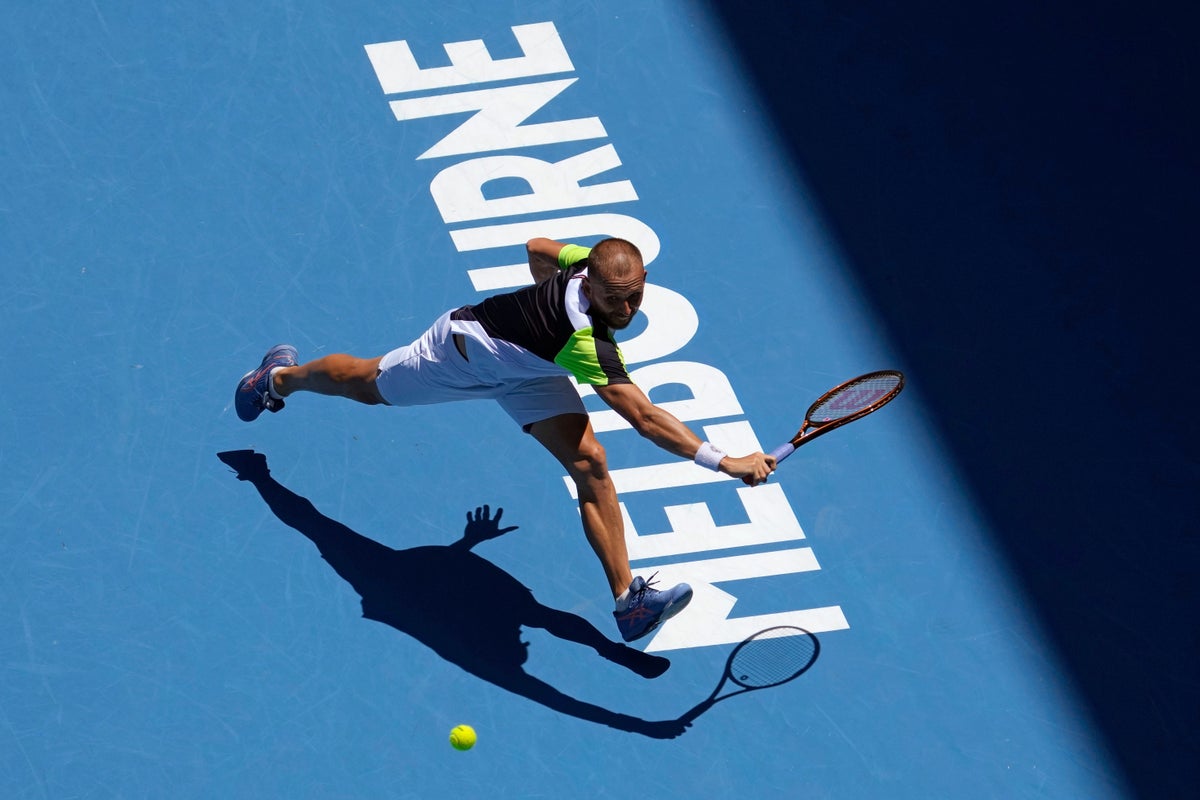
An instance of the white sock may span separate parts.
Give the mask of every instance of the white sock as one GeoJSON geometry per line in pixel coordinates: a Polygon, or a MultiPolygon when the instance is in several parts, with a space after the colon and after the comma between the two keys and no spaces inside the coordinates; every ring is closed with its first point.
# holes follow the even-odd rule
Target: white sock
{"type": "Polygon", "coordinates": [[[282,400],[282,396],[278,394],[274,387],[274,381],[273,377],[276,371],[282,368],[280,367],[275,367],[270,372],[268,378],[268,393],[273,399],[282,400]]]}
{"type": "Polygon", "coordinates": [[[627,587],[624,592],[615,599],[616,609],[619,612],[623,612],[628,608],[630,592],[627,587]]]}

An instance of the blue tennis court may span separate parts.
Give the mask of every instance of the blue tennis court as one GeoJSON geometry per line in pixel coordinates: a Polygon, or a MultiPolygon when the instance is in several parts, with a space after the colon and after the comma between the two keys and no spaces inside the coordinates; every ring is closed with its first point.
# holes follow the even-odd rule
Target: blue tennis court
{"type": "MultiPolygon", "coordinates": [[[[545,797],[1078,798],[1189,797],[1197,779],[1196,593],[1197,432],[1188,401],[1165,396],[1162,378],[1192,360],[1193,333],[1173,291],[1190,263],[1173,238],[1195,221],[1195,141],[1180,114],[1194,82],[1176,20],[1099,8],[1085,21],[1022,4],[1004,10],[834,3],[564,2],[157,4],[136,9],[101,1],[8,8],[0,30],[1,322],[6,377],[0,390],[0,796],[8,798],[541,798],[545,797]],[[582,534],[574,487],[554,460],[490,401],[395,409],[301,395],[249,425],[234,414],[233,388],[271,345],[287,341],[306,359],[339,352],[376,356],[415,339],[442,312],[530,282],[523,243],[536,235],[586,244],[617,235],[640,246],[650,271],[643,313],[621,340],[628,368],[651,398],[731,453],[771,448],[794,434],[809,403],[837,382],[880,368],[904,370],[908,387],[890,406],[801,450],[753,490],[659,451],[581,388],[618,486],[634,572],[694,586],[693,605],[635,648],[620,647],[602,574],[582,534]],[[680,734],[678,719],[710,695],[735,644],[775,624],[801,626],[817,635],[821,657],[797,681],[716,703],[680,734]],[[475,728],[479,744],[460,753],[446,739],[458,723],[475,728]]],[[[1169,384],[1184,399],[1196,383],[1189,375],[1169,384]]]]}

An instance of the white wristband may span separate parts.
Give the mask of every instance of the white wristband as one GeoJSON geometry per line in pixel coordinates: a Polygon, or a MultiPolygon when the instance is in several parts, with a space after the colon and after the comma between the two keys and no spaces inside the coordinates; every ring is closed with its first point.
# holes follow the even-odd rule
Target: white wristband
{"type": "Polygon", "coordinates": [[[718,448],[708,442],[703,442],[699,448],[694,458],[695,463],[714,471],[719,471],[719,466],[721,461],[726,455],[725,451],[718,448]]]}

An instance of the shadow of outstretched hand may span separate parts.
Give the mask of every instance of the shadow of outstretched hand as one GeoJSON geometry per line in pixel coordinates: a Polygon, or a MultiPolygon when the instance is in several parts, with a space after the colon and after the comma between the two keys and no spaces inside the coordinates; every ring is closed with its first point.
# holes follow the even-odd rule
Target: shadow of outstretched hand
{"type": "Polygon", "coordinates": [[[473,517],[471,512],[467,512],[467,523],[462,538],[452,545],[470,549],[477,544],[500,536],[518,529],[518,526],[512,526],[501,529],[499,525],[503,512],[503,508],[498,508],[495,517],[490,517],[490,508],[487,504],[476,508],[473,517]]]}

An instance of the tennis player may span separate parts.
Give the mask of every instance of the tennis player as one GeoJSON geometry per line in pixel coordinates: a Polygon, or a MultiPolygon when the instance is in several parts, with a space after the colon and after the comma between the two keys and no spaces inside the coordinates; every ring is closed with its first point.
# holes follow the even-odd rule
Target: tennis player
{"type": "Polygon", "coordinates": [[[264,411],[279,412],[288,396],[301,391],[348,398],[362,403],[407,406],[490,397],[559,460],[576,485],[584,532],[604,570],[615,600],[615,620],[625,642],[645,637],[691,601],[692,589],[684,583],[662,591],[631,572],[616,492],[607,469],[605,450],[596,439],[580,396],[568,376],[594,387],[597,394],[643,436],[670,453],[754,485],[764,482],[775,467],[775,458],[760,452],[736,458],[703,441],[673,415],[654,405],[629,377],[613,333],[628,326],[641,305],[647,275],[640,252],[630,241],[608,238],[590,248],[537,237],[526,244],[533,285],[443,313],[415,342],[373,359],[335,353],[300,365],[295,347],[277,344],[238,384],[234,405],[241,420],[253,421],[264,411]]]}

